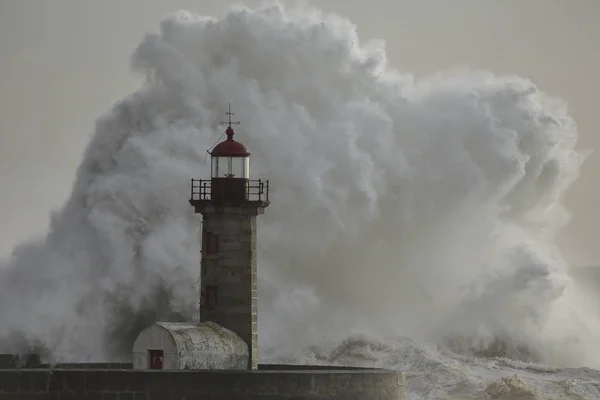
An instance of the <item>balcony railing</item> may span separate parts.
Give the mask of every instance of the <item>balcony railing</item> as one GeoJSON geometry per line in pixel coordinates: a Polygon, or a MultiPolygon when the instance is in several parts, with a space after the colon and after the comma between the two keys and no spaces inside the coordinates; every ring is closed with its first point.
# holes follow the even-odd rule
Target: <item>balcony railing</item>
{"type": "MultiPolygon", "coordinates": [[[[217,186],[221,193],[216,193],[217,188],[213,187],[212,180],[191,179],[191,202],[200,201],[212,201],[226,199],[227,195],[223,189],[227,189],[230,183],[236,190],[241,180],[235,179],[230,180],[226,178],[220,178],[217,186]]],[[[243,196],[243,200],[248,201],[269,202],[269,180],[247,180],[243,182],[245,184],[242,190],[243,196]]],[[[237,190],[234,191],[239,193],[237,190]]],[[[238,198],[237,194],[235,197],[238,198]]]]}

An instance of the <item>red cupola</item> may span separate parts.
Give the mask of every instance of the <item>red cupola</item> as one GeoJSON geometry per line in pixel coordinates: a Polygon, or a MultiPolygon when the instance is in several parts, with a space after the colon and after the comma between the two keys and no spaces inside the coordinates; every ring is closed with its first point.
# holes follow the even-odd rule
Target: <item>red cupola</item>
{"type": "Polygon", "coordinates": [[[233,137],[235,133],[232,127],[230,125],[226,131],[227,139],[214,147],[210,154],[214,157],[246,157],[250,155],[250,153],[245,145],[241,143],[234,140],[233,137]]]}

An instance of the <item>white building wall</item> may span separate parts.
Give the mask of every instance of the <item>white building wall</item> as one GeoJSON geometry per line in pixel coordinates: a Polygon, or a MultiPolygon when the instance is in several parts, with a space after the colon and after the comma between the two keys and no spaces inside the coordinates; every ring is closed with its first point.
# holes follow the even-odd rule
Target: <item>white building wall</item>
{"type": "Polygon", "coordinates": [[[248,365],[249,353],[247,344],[235,333],[212,322],[198,324],[181,323],[157,322],[140,333],[134,344],[133,353],[133,369],[148,369],[148,350],[163,350],[164,356],[163,369],[246,369],[248,365]]]}
{"type": "Polygon", "coordinates": [[[179,360],[177,347],[174,339],[170,332],[159,324],[154,324],[142,331],[138,336],[134,344],[133,351],[133,365],[134,369],[149,369],[148,354],[148,350],[163,350],[164,356],[163,369],[179,369],[179,360]]]}

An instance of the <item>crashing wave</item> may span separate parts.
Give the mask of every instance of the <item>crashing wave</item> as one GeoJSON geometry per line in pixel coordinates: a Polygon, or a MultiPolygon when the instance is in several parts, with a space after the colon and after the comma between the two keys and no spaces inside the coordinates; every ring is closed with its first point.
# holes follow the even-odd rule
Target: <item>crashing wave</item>
{"type": "Polygon", "coordinates": [[[567,264],[556,247],[555,238],[569,218],[561,199],[577,175],[584,157],[576,150],[577,128],[565,103],[546,94],[525,78],[465,70],[419,79],[389,67],[383,42],[362,44],[351,21],[310,8],[287,9],[277,3],[253,10],[238,6],[219,19],[183,12],[168,15],[155,33],[148,34],[133,53],[133,68],[147,78],[142,88],[121,101],[98,120],[66,205],[54,212],[45,238],[21,244],[0,268],[0,338],[7,349],[20,349],[22,339],[48,349],[50,358],[61,361],[117,361],[129,358],[132,339],[140,328],[156,319],[191,320],[197,311],[200,219],[187,204],[190,177],[209,176],[204,154],[221,134],[218,124],[229,101],[242,123],[237,135],[252,151],[252,173],[272,180],[272,201],[259,226],[259,316],[261,349],[279,349],[277,354],[324,345],[321,336],[338,343],[351,339],[325,355],[303,353],[306,361],[368,363],[424,372],[409,383],[438,394],[455,385],[480,388],[485,378],[472,378],[467,366],[501,357],[566,365],[598,365],[597,348],[600,320],[590,309],[591,302],[569,280],[567,264]],[[445,346],[456,355],[444,355],[426,343],[445,346]],[[370,342],[356,339],[358,333],[368,335],[370,342]]]}

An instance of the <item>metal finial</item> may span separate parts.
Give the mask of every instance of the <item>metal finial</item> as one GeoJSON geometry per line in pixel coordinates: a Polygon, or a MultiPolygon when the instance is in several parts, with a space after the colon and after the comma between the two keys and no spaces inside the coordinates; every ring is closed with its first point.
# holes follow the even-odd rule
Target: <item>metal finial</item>
{"type": "Polygon", "coordinates": [[[232,125],[240,125],[240,121],[238,121],[232,122],[232,117],[234,114],[235,113],[231,112],[231,103],[229,103],[229,110],[224,114],[228,115],[228,122],[221,121],[221,124],[228,124],[228,126],[230,129],[232,125]]]}

